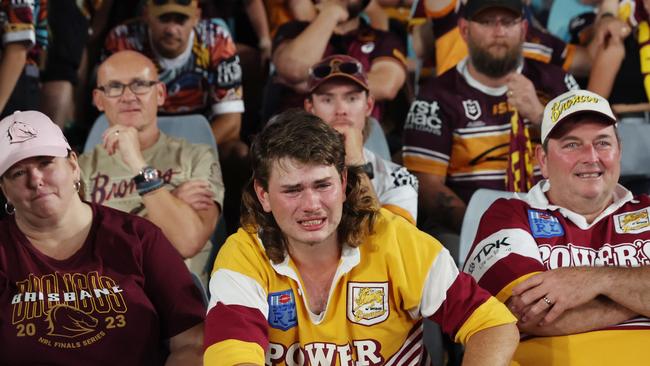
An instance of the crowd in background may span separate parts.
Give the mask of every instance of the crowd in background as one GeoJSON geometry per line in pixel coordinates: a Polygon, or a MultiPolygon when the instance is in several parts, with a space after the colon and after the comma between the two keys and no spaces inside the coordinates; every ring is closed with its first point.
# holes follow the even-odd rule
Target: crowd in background
{"type": "MultiPolygon", "coordinates": [[[[105,0],[0,0],[0,118],[25,110],[40,110],[60,127],[72,149],[80,154],[92,127],[103,117],[109,122],[100,142],[114,159],[109,161],[100,148],[80,160],[86,200],[110,205],[108,196],[97,197],[100,174],[118,174],[102,184],[115,187],[145,166],[164,164],[148,149],[159,142],[143,137],[144,128],[130,131],[121,106],[113,104],[117,97],[145,95],[153,89],[158,97],[145,102],[153,111],[147,122],[155,125],[156,116],[202,115],[208,122],[217,147],[214,159],[196,151],[182,158],[198,162],[193,167],[182,166],[184,180],[206,179],[202,187],[183,186],[183,180],[174,181],[167,206],[146,201],[112,202],[122,210],[147,217],[159,226],[185,259],[203,253],[199,263],[188,265],[205,286],[214,258],[225,235],[212,235],[216,228],[231,234],[238,230],[243,188],[251,175],[249,149],[252,139],[280,112],[300,107],[321,117],[346,136],[346,153],[359,159],[345,160],[348,165],[366,167],[369,179],[386,174],[373,182],[379,203],[440,240],[458,264],[466,259],[459,257],[458,237],[471,195],[480,187],[527,193],[544,175],[535,160],[534,148],[545,140],[539,135],[546,103],[569,90],[587,89],[607,98],[621,123],[650,123],[650,58],[650,1],[632,0],[503,0],[497,5],[507,13],[456,0],[200,0],[169,0],[127,1],[105,0]],[[351,78],[357,90],[321,89],[330,74],[351,78]],[[386,148],[384,155],[368,147],[371,124],[386,148]],[[353,113],[361,113],[357,132],[338,129],[335,121],[358,118],[353,113]],[[179,216],[155,217],[154,210],[178,210],[179,216]],[[191,222],[189,209],[211,211],[191,222]],[[199,235],[182,244],[190,227],[199,235]],[[360,98],[362,109],[354,110],[352,98],[360,98]],[[160,85],[135,76],[142,72],[160,85]],[[129,166],[120,171],[109,164],[129,166]],[[140,56],[121,52],[136,51],[140,56]],[[105,158],[109,165],[97,163],[105,158]]],[[[157,178],[130,188],[142,195],[159,188],[157,178]]],[[[179,141],[166,140],[168,158],[179,141]]],[[[448,346],[450,361],[454,362],[453,346],[448,346]]],[[[159,171],[164,184],[172,182],[159,171]]]]}

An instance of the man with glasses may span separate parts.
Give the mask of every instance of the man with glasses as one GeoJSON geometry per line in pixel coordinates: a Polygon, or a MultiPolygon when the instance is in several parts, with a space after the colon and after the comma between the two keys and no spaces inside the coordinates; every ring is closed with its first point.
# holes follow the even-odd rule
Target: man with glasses
{"type": "Polygon", "coordinates": [[[201,19],[197,0],[147,0],[143,20],[135,20],[114,28],[107,37],[104,50],[107,54],[126,49],[139,51],[154,61],[160,73],[160,80],[166,84],[168,93],[165,103],[158,110],[165,114],[184,114],[197,113],[204,114],[211,124],[219,149],[219,155],[227,189],[226,217],[228,225],[233,232],[238,224],[239,196],[243,185],[249,174],[247,159],[248,147],[241,139],[241,115],[244,110],[242,86],[242,71],[234,43],[227,29],[220,19],[201,19]]]}
{"type": "Polygon", "coordinates": [[[90,152],[82,154],[79,159],[86,200],[145,217],[160,227],[166,236],[184,258],[192,272],[201,275],[211,248],[208,240],[214,230],[220,212],[224,193],[220,167],[215,151],[206,145],[196,144],[168,136],[160,131],[157,124],[157,108],[164,103],[166,94],[165,84],[158,82],[157,69],[150,59],[134,51],[121,51],[107,58],[99,67],[97,77],[97,87],[93,92],[93,100],[98,109],[106,114],[109,128],[104,132],[102,142],[90,152]]]}
{"type": "Polygon", "coordinates": [[[308,83],[309,94],[304,103],[305,109],[314,114],[345,136],[346,162],[347,166],[361,166],[366,174],[362,182],[373,192],[381,206],[405,218],[414,224],[417,218],[417,179],[403,167],[383,159],[364,147],[365,140],[368,136],[370,124],[368,123],[374,104],[374,98],[369,92],[367,76],[360,62],[352,57],[344,55],[334,55],[325,58],[310,69],[308,83]]]}
{"type": "Polygon", "coordinates": [[[528,24],[522,17],[522,5],[520,0],[470,0],[465,6],[463,15],[458,24],[460,32],[469,49],[469,56],[438,78],[423,85],[417,98],[411,105],[404,127],[404,145],[403,154],[405,166],[416,174],[420,182],[419,203],[420,217],[428,220],[422,227],[434,233],[451,233],[445,243],[454,254],[457,248],[456,240],[470,195],[479,188],[487,188],[526,192],[540,173],[535,174],[535,165],[532,154],[532,142],[537,139],[544,104],[553,97],[577,85],[572,76],[565,73],[560,67],[522,57],[522,48],[528,24]]]}

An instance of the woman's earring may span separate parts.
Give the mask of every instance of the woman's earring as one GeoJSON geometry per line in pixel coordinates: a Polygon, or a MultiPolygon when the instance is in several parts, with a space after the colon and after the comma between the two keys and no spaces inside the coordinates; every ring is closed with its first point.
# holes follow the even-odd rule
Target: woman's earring
{"type": "Polygon", "coordinates": [[[77,193],[78,192],[79,192],[81,187],[81,183],[80,180],[76,180],[73,185],[73,186],[77,193]]]}
{"type": "Polygon", "coordinates": [[[11,204],[12,203],[6,202],[4,206],[5,212],[9,215],[13,215],[15,211],[15,207],[11,204]]]}

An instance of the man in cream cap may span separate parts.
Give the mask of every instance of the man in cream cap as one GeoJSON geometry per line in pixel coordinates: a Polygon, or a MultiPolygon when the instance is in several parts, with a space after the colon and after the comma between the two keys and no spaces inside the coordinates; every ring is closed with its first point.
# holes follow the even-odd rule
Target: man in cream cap
{"type": "Polygon", "coordinates": [[[637,365],[648,363],[644,347],[650,334],[650,266],[650,198],[645,195],[637,197],[617,183],[620,172],[621,147],[616,128],[616,119],[606,99],[588,91],[578,90],[565,93],[550,101],[545,108],[541,125],[542,145],[537,148],[536,154],[545,179],[536,184],[524,199],[497,200],[483,215],[473,247],[464,267],[481,285],[506,304],[519,319],[518,325],[521,333],[527,335],[521,342],[513,360],[522,365],[637,365]]]}

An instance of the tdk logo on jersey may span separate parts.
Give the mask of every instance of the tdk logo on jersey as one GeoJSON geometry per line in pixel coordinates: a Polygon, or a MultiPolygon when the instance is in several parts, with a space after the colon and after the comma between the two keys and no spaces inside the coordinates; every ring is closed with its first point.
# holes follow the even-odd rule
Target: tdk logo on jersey
{"type": "Polygon", "coordinates": [[[549,213],[530,209],[529,208],[528,213],[529,222],[533,237],[538,238],[550,238],[564,235],[564,231],[558,219],[549,213]]]}
{"type": "Polygon", "coordinates": [[[297,320],[296,305],[294,295],[291,289],[283,291],[272,293],[268,295],[269,311],[268,322],[271,327],[285,331],[293,327],[297,326],[298,321],[297,320]]]}

